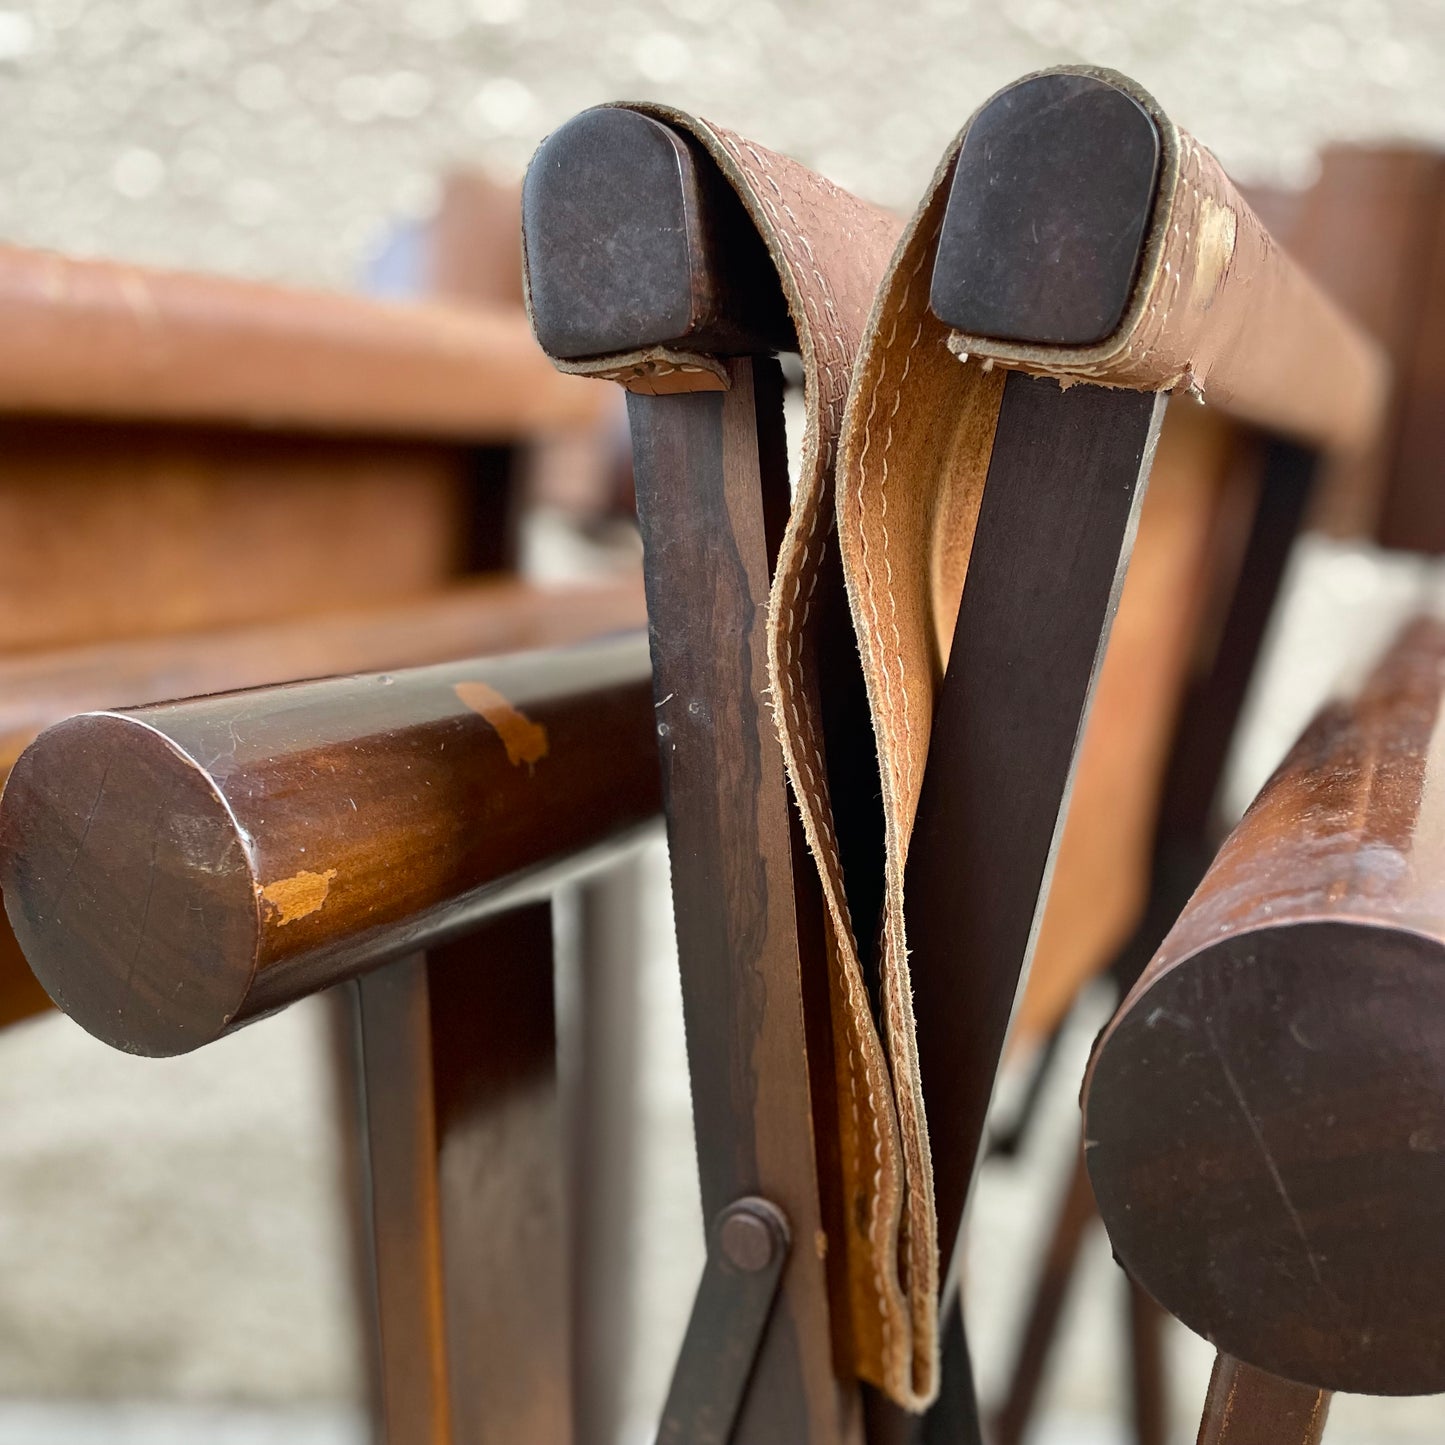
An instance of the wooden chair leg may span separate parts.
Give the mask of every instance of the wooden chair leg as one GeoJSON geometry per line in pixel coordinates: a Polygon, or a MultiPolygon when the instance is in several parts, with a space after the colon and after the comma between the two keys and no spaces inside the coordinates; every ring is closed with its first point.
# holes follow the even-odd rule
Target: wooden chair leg
{"type": "MultiPolygon", "coordinates": [[[[1168,1435],[1168,1380],[1165,1356],[1166,1315],[1152,1298],[1135,1282],[1126,1278],[1125,1285],[1127,1298],[1131,1404],[1135,1445],[1164,1445],[1168,1435]]],[[[1096,1217],[1090,1192],[1090,1215],[1096,1217]]]]}
{"type": "Polygon", "coordinates": [[[642,864],[633,857],[581,888],[573,1070],[568,1092],[574,1261],[572,1339],[578,1440],[614,1445],[624,1425],[624,1386],[634,1323],[632,1223],[636,1200],[637,1126],[642,864]]]}
{"type": "Polygon", "coordinates": [[[1059,1207],[1032,1298],[1004,1401],[993,1420],[991,1436],[994,1445],[1020,1445],[1031,1420],[1083,1239],[1096,1214],[1082,1151],[1072,1172],[1059,1207]]]}
{"type": "Polygon", "coordinates": [[[805,1010],[802,990],[823,975],[820,936],[811,936],[794,894],[806,881],[795,869],[795,844],[779,743],[764,710],[766,598],[786,487],[779,371],[769,360],[729,360],[730,389],[724,393],[629,398],[652,627],[653,667],[704,1213],[708,1220],[740,1196],[757,1193],[784,1209],[796,1241],[733,1440],[743,1445],[788,1441],[837,1442],[855,1437],[858,1424],[834,1375],[826,1261],[811,1243],[824,1236],[809,1066],[831,1070],[831,1053],[807,1035],[806,1020],[821,1016],[815,1000],[805,1010]]]}
{"type": "MultiPolygon", "coordinates": [[[[857,1445],[863,1428],[853,1375],[840,1133],[821,885],[787,794],[778,723],[799,712],[769,690],[768,599],[790,506],[777,351],[798,351],[806,363],[810,429],[798,494],[816,500],[825,488],[857,333],[895,234],[894,223],[795,167],[699,122],[610,108],[584,113],[545,141],[524,182],[524,242],[532,317],[541,345],[563,363],[627,384],[653,656],[653,673],[703,1208],[711,1233],[742,1196],[758,1196],[785,1215],[792,1244],[767,1324],[749,1321],[745,1348],[756,1361],[745,1393],[714,1397],[689,1343],[705,1340],[716,1303],[706,1271],[669,1397],[665,1433],[714,1412],[707,1436],[744,1445],[857,1445]],[[716,1415],[741,1401],[735,1429],[716,1415]]],[[[791,554],[805,616],[817,589],[817,617],[845,600],[825,527],[791,554]]],[[[856,702],[842,707],[870,773],[873,756],[859,674],[856,702]]],[[[822,767],[832,769],[852,751],[830,739],[822,767]]],[[[833,670],[818,707],[835,704],[839,669],[833,670]]],[[[850,829],[838,826],[838,854],[848,855],[850,829]]],[[[849,786],[870,812],[869,787],[849,786]]],[[[857,666],[851,645],[841,670],[857,666]]]]}
{"type": "Polygon", "coordinates": [[[1317,1445],[1322,1438],[1331,1396],[1330,1392],[1288,1381],[1257,1369],[1221,1352],[1212,1371],[1197,1445],[1317,1445]]]}
{"type": "Polygon", "coordinates": [[[321,996],[326,1018],[327,1041],[339,1148],[339,1190],[348,1237],[358,1350],[363,1377],[366,1445],[385,1445],[379,1320],[377,1316],[376,1263],[371,1227],[372,1215],[362,1060],[358,1042],[358,998],[354,983],[336,986],[321,996]]]}
{"type": "Polygon", "coordinates": [[[569,1445],[573,1437],[568,1295],[569,1262],[561,1121],[555,1064],[550,904],[539,904],[498,916],[461,941],[404,959],[359,980],[359,1035],[365,1091],[386,1427],[388,1445],[490,1445],[523,1440],[541,1445],[569,1445]]]}

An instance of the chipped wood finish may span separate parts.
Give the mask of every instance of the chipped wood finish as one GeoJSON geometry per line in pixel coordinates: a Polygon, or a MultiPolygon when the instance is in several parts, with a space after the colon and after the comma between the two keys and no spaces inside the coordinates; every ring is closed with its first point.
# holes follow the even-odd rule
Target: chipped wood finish
{"type": "Polygon", "coordinates": [[[500,489],[471,485],[472,449],[436,443],[291,436],[218,429],[0,415],[0,517],[0,650],[12,652],[266,622],[326,608],[402,602],[431,592],[460,570],[457,543],[471,495],[500,489]]]}
{"type": "Polygon", "coordinates": [[[276,925],[281,927],[314,913],[325,905],[331,883],[337,876],[336,868],[327,868],[323,874],[303,869],[291,877],[277,881],[259,889],[257,896],[265,907],[273,911],[276,925]]]}
{"type": "Polygon", "coordinates": [[[484,682],[471,681],[456,684],[454,690],[461,703],[488,721],[502,741],[509,761],[514,767],[525,765],[530,768],[547,755],[550,745],[545,727],[531,720],[494,688],[484,682]]]}
{"type": "Polygon", "coordinates": [[[635,634],[569,649],[323,681],[72,718],[45,732],[16,763],[0,806],[0,876],[11,924],[33,968],[56,1002],[98,1037],[132,1053],[184,1053],[254,1018],[371,966],[463,930],[556,867],[645,826],[660,808],[646,642],[635,634]],[[458,696],[479,685],[525,722],[532,760],[513,756],[517,743],[458,696]]]}
{"type": "Polygon", "coordinates": [[[1427,1394],[1445,1390],[1445,1338],[1438,1325],[1445,1269],[1438,1243],[1445,1225],[1445,793],[1445,622],[1421,618],[1409,625],[1354,698],[1334,701],[1320,713],[1230,837],[1192,901],[1097,1046],[1084,1094],[1086,1147],[1092,1185],[1118,1258],[1161,1304],[1223,1350],[1264,1370],[1323,1388],[1369,1393],[1427,1394]]]}
{"type": "MultiPolygon", "coordinates": [[[[7,775],[18,755],[42,730],[76,713],[288,682],[353,671],[408,667],[468,656],[574,643],[587,637],[640,626],[646,619],[640,577],[596,585],[553,587],[502,578],[454,586],[424,598],[392,605],[340,610],[265,625],[106,643],[0,658],[0,774],[7,775]]],[[[7,921],[0,916],[0,1027],[49,1009],[50,1000],[27,965],[7,921]]]]}

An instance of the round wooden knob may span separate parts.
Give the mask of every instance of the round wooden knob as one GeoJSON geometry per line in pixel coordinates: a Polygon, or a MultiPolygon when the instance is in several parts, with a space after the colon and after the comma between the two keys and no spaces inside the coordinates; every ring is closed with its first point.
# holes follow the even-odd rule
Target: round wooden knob
{"type": "Polygon", "coordinates": [[[0,823],[0,853],[7,914],[26,958],[52,1000],[92,1034],[115,1047],[146,1055],[169,1055],[198,1046],[222,1034],[248,993],[260,943],[260,888],[249,840],[205,770],[160,733],[129,716],[91,713],[60,723],[20,757],[8,780],[0,823]]]}
{"type": "Polygon", "coordinates": [[[1332,919],[1245,932],[1177,960],[1137,993],[1100,1043],[1086,1087],[1085,1140],[1090,1178],[1115,1251],[1125,1267],[1164,1307],[1226,1352],[1272,1373],[1319,1387],[1361,1393],[1428,1394],[1445,1390],[1445,1001],[1445,946],[1416,932],[1332,919]]]}

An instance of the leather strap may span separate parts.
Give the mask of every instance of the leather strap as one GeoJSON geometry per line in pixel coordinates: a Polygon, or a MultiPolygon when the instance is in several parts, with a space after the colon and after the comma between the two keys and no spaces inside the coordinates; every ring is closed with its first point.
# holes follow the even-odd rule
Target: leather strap
{"type": "MultiPolygon", "coordinates": [[[[632,107],[692,136],[703,146],[735,189],[769,250],[793,319],[804,370],[805,430],[788,523],[780,546],[770,600],[769,669],[776,719],[791,784],[822,883],[831,1008],[839,1086],[841,1149],[849,1210],[846,1249],[858,1372],[911,1404],[920,1398],[911,1386],[897,1387],[898,1366],[886,1370],[883,1361],[907,1361],[911,1338],[896,1260],[903,1182],[900,1141],[889,1066],[873,1017],[849,908],[832,807],[823,720],[822,617],[830,593],[839,593],[840,607],[825,609],[839,626],[842,582],[835,530],[834,481],[837,447],[856,356],[878,286],[901,228],[899,220],[860,201],[794,162],[712,124],[670,109],[650,105],[632,107]]],[[[613,356],[556,362],[565,370],[612,379],[642,391],[706,390],[726,385],[726,372],[714,358],[659,347],[613,356]]],[[[873,791],[877,780],[871,776],[855,783],[873,791]]]]}
{"type": "MultiPolygon", "coordinates": [[[[1087,347],[1037,346],[954,332],[947,343],[956,353],[1042,375],[1152,391],[1182,391],[1254,424],[1331,450],[1367,445],[1379,421],[1388,378],[1383,354],[1276,243],[1209,150],[1167,118],[1151,95],[1128,78],[1107,70],[1064,68],[1055,73],[1097,76],[1133,97],[1155,121],[1162,144],[1160,181],[1139,278],[1120,326],[1105,342],[1087,347]]],[[[969,128],[965,127],[946,155],[935,184],[946,186],[969,128]]]]}
{"type": "MultiPolygon", "coordinates": [[[[1035,348],[952,334],[928,309],[929,278],[962,133],[888,262],[899,225],[791,161],[711,124],[662,107],[632,106],[697,139],[736,190],[770,252],[795,324],[805,377],[805,432],[792,509],[778,558],[770,603],[769,664],[775,714],[790,778],[825,898],[853,1347],[857,1372],[907,1408],[924,1409],[938,1392],[938,1232],[904,934],[903,880],[939,684],[947,661],[1002,396],[1004,367],[1145,390],[1188,389],[1245,417],[1330,444],[1354,443],[1368,433],[1382,388],[1379,360],[1274,245],[1205,150],[1173,127],[1132,83],[1108,76],[1144,102],[1165,136],[1162,181],[1139,283],[1120,330],[1100,347],[1035,348]],[[825,606],[841,564],[867,687],[881,776],[830,780],[821,698],[831,683],[820,668],[825,606]],[[886,894],[880,932],[878,1018],[848,904],[830,789],[882,786],[886,894]]],[[[725,388],[727,374],[713,357],[653,348],[557,365],[648,392],[725,388]]],[[[1191,577],[1199,562],[1185,529],[1174,534],[1191,577]]]]}
{"type": "MultiPolygon", "coordinates": [[[[1207,150],[1175,127],[1133,82],[1107,75],[1146,106],[1164,140],[1162,176],[1138,284],[1118,331],[1100,346],[1034,347],[954,334],[928,310],[929,285],[954,169],[968,127],[950,147],[885,276],[859,355],[844,423],[837,480],[839,542],[878,743],[885,819],[886,873],[880,959],[884,1072],[874,1060],[875,1039],[863,1038],[843,1095],[858,1102],[860,1119],[851,1137],[844,1118],[846,1215],[856,1225],[850,1256],[859,1371],[904,1405],[922,1409],[938,1390],[938,1237],[929,1136],[918,1064],[902,888],[939,686],[946,666],[1001,402],[1004,368],[1144,390],[1188,390],[1245,418],[1328,445],[1353,445],[1367,438],[1383,397],[1383,370],[1378,355],[1272,242],[1207,150]],[[891,1099],[876,1086],[891,1078],[891,1099]]],[[[842,996],[856,998],[864,976],[844,952],[842,996]]],[[[849,1003],[849,1020],[866,1036],[873,1019],[849,1003]]]]}

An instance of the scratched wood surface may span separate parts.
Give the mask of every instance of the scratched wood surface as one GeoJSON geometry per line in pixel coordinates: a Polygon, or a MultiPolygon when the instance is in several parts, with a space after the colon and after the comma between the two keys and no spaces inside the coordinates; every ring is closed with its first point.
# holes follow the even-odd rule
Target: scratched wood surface
{"type": "Polygon", "coordinates": [[[759,1194],[785,1210],[795,1242],[733,1440],[739,1445],[822,1445],[862,1439],[856,1390],[835,1374],[815,1127],[827,1127],[831,1112],[814,1118],[810,1069],[831,1075],[831,1053],[809,1035],[806,1018],[826,1018],[826,1001],[808,996],[824,978],[820,907],[813,873],[797,850],[781,752],[764,700],[766,598],[786,492],[780,378],[773,362],[734,360],[727,393],[629,398],[644,541],[657,714],[703,1206],[707,1220],[742,1194],[759,1194]]]}
{"type": "Polygon", "coordinates": [[[184,1052],[277,1007],[463,927],[497,904],[500,887],[637,830],[657,814],[658,790],[645,641],[635,634],[582,647],[295,685],[71,719],[45,733],[17,762],[0,806],[0,877],[11,922],[32,966],[61,1007],[104,1040],[139,1054],[184,1052]]]}
{"type": "Polygon", "coordinates": [[[1331,1389],[1374,1394],[1430,1394],[1445,1389],[1445,1352],[1437,1317],[1445,1276],[1437,1243],[1445,1215],[1440,1139],[1445,1138],[1445,1069],[1438,1024],[1445,1015],[1445,914],[1438,889],[1445,865],[1439,724],[1445,687],[1445,624],[1428,617],[1409,626],[1355,695],[1326,705],[1229,838],[1194,898],[1098,1044],[1084,1092],[1087,1158],[1098,1205],[1121,1263],[1173,1314],[1235,1357],[1275,1374],[1331,1389]]]}

